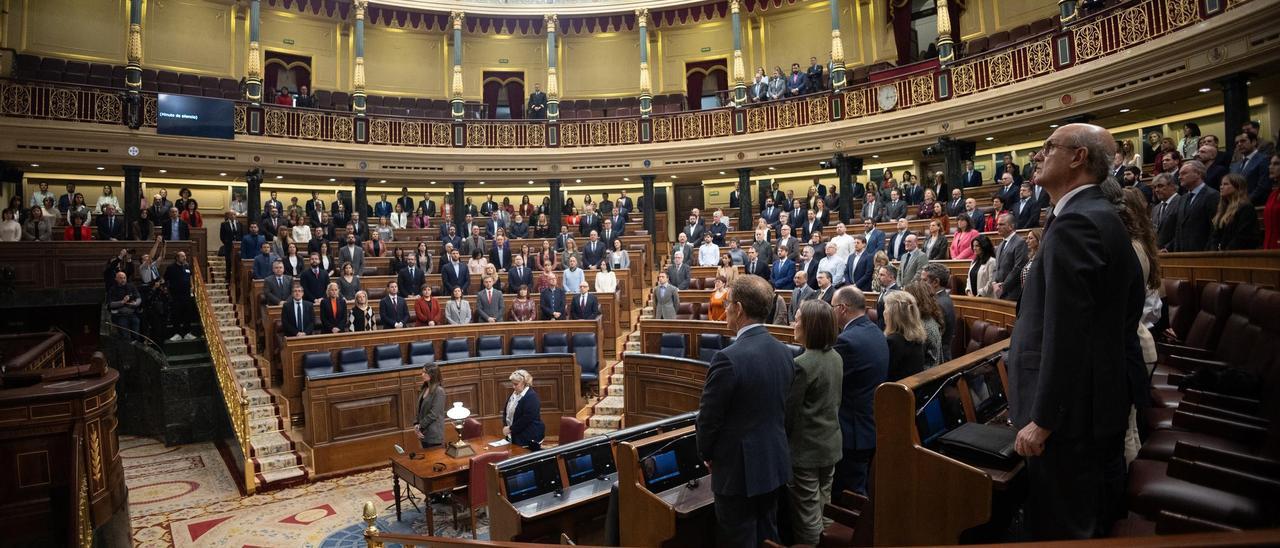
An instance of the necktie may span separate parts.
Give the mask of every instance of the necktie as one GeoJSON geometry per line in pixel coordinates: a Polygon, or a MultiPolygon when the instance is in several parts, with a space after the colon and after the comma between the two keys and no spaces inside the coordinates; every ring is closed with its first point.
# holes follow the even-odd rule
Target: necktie
{"type": "Polygon", "coordinates": [[[303,321],[302,316],[302,308],[301,301],[297,301],[295,305],[296,323],[299,331],[304,331],[303,321]]]}
{"type": "Polygon", "coordinates": [[[283,287],[283,282],[282,277],[277,277],[277,282],[278,286],[283,287]]]}
{"type": "Polygon", "coordinates": [[[584,293],[580,300],[580,311],[584,311],[585,309],[586,302],[587,298],[586,299],[586,294],[584,293]]]}
{"type": "MultiPolygon", "coordinates": [[[[110,231],[114,231],[114,217],[109,215],[108,220],[108,227],[110,231]]],[[[233,233],[234,231],[234,223],[233,225],[233,233]]]]}
{"type": "Polygon", "coordinates": [[[1165,213],[1167,202],[1161,202],[1159,210],[1157,213],[1157,219],[1159,223],[1163,223],[1165,219],[1165,213]]]}
{"type": "Polygon", "coordinates": [[[415,269],[412,267],[409,268],[409,273],[410,281],[412,281],[415,275],[415,269]]]}

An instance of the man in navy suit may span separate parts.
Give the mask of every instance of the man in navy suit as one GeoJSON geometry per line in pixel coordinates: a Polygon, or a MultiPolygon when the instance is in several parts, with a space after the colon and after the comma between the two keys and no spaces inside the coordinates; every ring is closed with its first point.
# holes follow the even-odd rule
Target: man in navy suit
{"type": "Polygon", "coordinates": [[[778,257],[773,263],[771,270],[771,280],[772,284],[775,289],[781,289],[790,290],[795,288],[794,280],[796,264],[788,258],[788,251],[786,247],[779,247],[777,251],[778,257]]]}
{"type": "Polygon", "coordinates": [[[420,294],[422,286],[425,282],[426,268],[418,266],[415,254],[410,253],[406,255],[406,266],[400,270],[397,276],[397,280],[401,297],[406,297],[420,294]]]}
{"type": "Polygon", "coordinates": [[[516,294],[521,286],[533,287],[532,270],[524,264],[524,257],[518,254],[513,257],[512,262],[513,266],[508,270],[507,283],[508,292],[516,294]]]}
{"type": "Polygon", "coordinates": [[[1008,354],[1009,416],[1018,431],[1014,450],[1025,457],[1029,496],[1024,507],[1025,525],[1029,540],[1085,539],[1105,534],[1124,494],[1124,444],[1131,406],[1150,389],[1147,373],[1140,360],[1129,360],[1139,347],[1135,329],[1143,310],[1144,280],[1125,225],[1103,191],[1106,161],[1114,152],[1114,137],[1102,127],[1072,123],[1055,130],[1036,157],[1041,170],[1040,181],[1056,202],[1037,254],[1028,273],[1008,354]]]}
{"type": "Polygon", "coordinates": [[[405,299],[398,295],[398,283],[393,281],[388,283],[385,296],[380,300],[379,310],[380,323],[384,329],[404,328],[409,323],[409,313],[405,299]]]}
{"type": "Polygon", "coordinates": [[[962,176],[962,182],[961,186],[965,188],[981,186],[982,182],[982,177],[981,173],[975,170],[973,162],[970,159],[965,162],[965,170],[962,176]]]}
{"type": "Polygon", "coordinates": [[[491,218],[485,223],[485,237],[488,239],[493,239],[497,234],[499,228],[505,228],[505,225],[502,221],[497,211],[491,212],[491,218]]]}
{"type": "Polygon", "coordinates": [[[306,270],[302,272],[300,277],[304,292],[308,301],[317,301],[324,297],[326,288],[329,282],[329,278],[327,273],[321,266],[320,258],[318,253],[310,253],[310,265],[306,270]]]}
{"type": "Polygon", "coordinates": [[[1019,189],[1019,200],[1015,203],[1010,211],[1015,216],[1016,222],[1016,229],[1028,229],[1040,226],[1041,206],[1033,199],[1033,185],[1028,182],[1024,182],[1019,189]]]}
{"type": "Polygon", "coordinates": [[[760,217],[766,221],[766,224],[772,225],[776,224],[781,212],[778,208],[774,206],[774,202],[772,198],[768,198],[765,202],[765,207],[761,209],[760,217]]]}
{"type": "Polygon", "coordinates": [[[585,280],[579,283],[579,293],[574,297],[570,307],[569,319],[594,320],[600,316],[599,302],[596,296],[590,292],[590,286],[585,280]]]}
{"type": "Polygon", "coordinates": [[[314,325],[314,316],[313,303],[304,299],[304,291],[301,285],[295,284],[292,289],[292,298],[282,304],[281,314],[282,328],[286,337],[312,334],[314,325]]]}
{"type": "Polygon", "coordinates": [[[557,281],[552,273],[551,282],[551,286],[543,289],[540,294],[539,301],[542,319],[547,320],[559,320],[566,319],[565,310],[565,293],[563,288],[557,281]]]}
{"type": "Polygon", "coordinates": [[[414,200],[409,194],[407,187],[402,187],[402,195],[396,200],[396,204],[400,205],[403,211],[408,212],[414,211],[414,200]]]}
{"type": "MultiPolygon", "coordinates": [[[[102,240],[121,240],[125,238],[125,223],[123,218],[116,215],[116,208],[111,205],[104,205],[104,214],[99,216],[96,221],[97,227],[97,239],[102,240]]],[[[226,257],[230,257],[233,242],[240,239],[243,226],[239,226],[240,230],[228,230],[227,221],[222,224],[220,235],[223,245],[219,255],[226,257]]],[[[234,221],[234,216],[228,217],[234,221]]]]}
{"type": "Polygon", "coordinates": [[[505,236],[498,236],[495,240],[492,248],[489,253],[489,262],[499,271],[505,271],[510,267],[512,260],[512,254],[509,247],[509,244],[505,236]]]}
{"type": "Polygon", "coordinates": [[[867,252],[866,235],[854,235],[855,252],[850,255],[846,265],[845,280],[864,291],[871,291],[871,277],[874,264],[873,259],[873,254],[867,252]]]}
{"type": "Polygon", "coordinates": [[[808,88],[806,73],[801,72],[798,63],[793,63],[791,69],[791,74],[787,77],[786,84],[786,94],[789,98],[804,94],[808,88]]]}
{"type": "Polygon", "coordinates": [[[1230,172],[1243,175],[1247,182],[1248,193],[1252,203],[1255,207],[1265,205],[1271,190],[1268,171],[1270,156],[1264,154],[1257,149],[1259,144],[1257,134],[1250,132],[1242,132],[1235,140],[1237,154],[1241,155],[1241,160],[1230,165],[1230,172]]]}
{"type": "Polygon", "coordinates": [[[468,293],[470,282],[468,267],[460,261],[459,251],[455,248],[450,253],[450,260],[449,264],[442,264],[442,283],[444,294],[452,294],[453,288],[458,287],[462,288],[464,294],[468,293]]]}
{"type": "Polygon", "coordinates": [[[587,269],[595,270],[608,254],[608,250],[604,242],[600,241],[597,231],[590,231],[589,240],[583,245],[582,254],[584,265],[587,269]]]}
{"type": "Polygon", "coordinates": [[[697,447],[700,455],[710,468],[716,519],[716,544],[723,546],[760,546],[764,541],[779,541],[776,519],[778,493],[791,477],[791,463],[784,421],[786,397],[794,376],[795,365],[791,350],[770,335],[763,325],[775,301],[774,289],[764,280],[753,276],[738,276],[730,285],[727,298],[726,319],[729,328],[738,334],[735,342],[716,353],[709,364],[696,422],[697,447]]]}
{"type": "Polygon", "coordinates": [[[392,202],[388,201],[386,193],[382,193],[380,201],[375,204],[373,208],[373,213],[375,217],[390,216],[393,211],[393,207],[392,202]]]}
{"type": "Polygon", "coordinates": [[[834,349],[841,357],[843,364],[842,396],[838,417],[842,438],[842,459],[837,463],[832,488],[837,493],[846,489],[865,494],[869,464],[876,447],[876,436],[873,406],[873,395],[876,387],[886,381],[889,362],[888,344],[882,331],[865,314],[865,296],[857,287],[847,286],[835,292],[832,302],[841,329],[834,349]]]}
{"type": "Polygon", "coordinates": [[[885,236],[884,232],[875,227],[875,223],[868,219],[864,219],[864,225],[865,231],[863,236],[866,242],[867,252],[873,256],[878,251],[885,248],[885,236]]]}

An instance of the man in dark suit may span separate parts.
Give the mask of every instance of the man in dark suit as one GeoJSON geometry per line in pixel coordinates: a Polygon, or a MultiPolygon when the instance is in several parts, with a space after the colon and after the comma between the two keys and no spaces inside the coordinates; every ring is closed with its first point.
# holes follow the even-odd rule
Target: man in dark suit
{"type": "Polygon", "coordinates": [[[771,266],[771,282],[774,289],[790,290],[795,288],[794,284],[794,280],[796,269],[796,263],[788,258],[788,248],[781,247],[777,249],[778,256],[771,266]]]}
{"type": "Polygon", "coordinates": [[[877,317],[875,323],[879,329],[884,330],[884,307],[885,297],[889,292],[901,290],[901,286],[897,283],[898,273],[897,268],[892,265],[884,265],[877,270],[874,275],[878,277],[881,288],[876,304],[877,317]]]}
{"type": "Polygon", "coordinates": [[[397,282],[393,281],[388,283],[385,296],[380,300],[379,307],[380,323],[384,329],[404,328],[409,322],[409,312],[405,299],[398,294],[399,289],[397,282]]]}
{"type": "Polygon", "coordinates": [[[162,233],[164,240],[168,241],[181,240],[190,240],[189,225],[179,217],[177,208],[171,208],[169,211],[169,217],[161,223],[162,233]]]}
{"type": "Polygon", "coordinates": [[[807,87],[804,93],[816,93],[825,89],[823,74],[824,70],[822,65],[818,63],[816,57],[810,57],[811,64],[806,71],[806,81],[807,87]]]}
{"type": "Polygon", "coordinates": [[[281,212],[273,207],[267,207],[258,224],[267,241],[273,241],[280,230],[285,228],[283,220],[279,215],[281,212]]]}
{"type": "Polygon", "coordinates": [[[370,231],[363,217],[357,212],[352,212],[351,217],[349,222],[351,226],[348,233],[356,236],[358,242],[364,242],[370,238],[370,231]]]}
{"type": "Polygon", "coordinates": [[[590,286],[585,280],[580,282],[578,295],[574,296],[570,308],[569,319],[594,320],[600,316],[599,302],[596,296],[590,292],[590,286]]]}
{"type": "MultiPolygon", "coordinates": [[[[630,212],[634,210],[635,206],[631,198],[627,195],[626,190],[621,190],[620,195],[615,201],[615,211],[626,217],[630,212]]],[[[615,226],[621,231],[623,227],[615,222],[615,226]]]]}
{"type": "Polygon", "coordinates": [[[1117,503],[1124,497],[1124,440],[1135,389],[1135,379],[1145,384],[1146,368],[1131,366],[1128,357],[1139,345],[1134,327],[1143,312],[1144,290],[1141,269],[1122,220],[1099,186],[1106,172],[1106,161],[1114,152],[1114,138],[1102,127],[1071,123],[1056,130],[1036,158],[1041,168],[1040,182],[1054,198],[1055,206],[1026,282],[1009,351],[1010,417],[1018,431],[1014,450],[1027,458],[1029,496],[1023,510],[1029,540],[1085,539],[1106,534],[1117,503]]]}
{"type": "Polygon", "coordinates": [[[905,218],[899,218],[897,222],[897,231],[889,241],[889,245],[887,253],[891,261],[895,261],[900,260],[905,251],[905,243],[906,237],[914,234],[908,228],[908,223],[905,218]]]}
{"type": "Polygon", "coordinates": [[[314,327],[314,302],[304,298],[304,288],[300,285],[295,283],[292,287],[292,298],[283,303],[281,311],[282,328],[286,337],[312,334],[314,327]]]}
{"type": "Polygon", "coordinates": [[[953,217],[960,215],[965,209],[965,201],[961,189],[957,188],[952,190],[951,199],[945,203],[945,209],[948,216],[953,217]]]}
{"type": "Polygon", "coordinates": [[[506,225],[502,221],[497,211],[490,212],[490,219],[485,223],[484,232],[485,238],[492,239],[498,234],[498,229],[505,229],[506,225]]]}
{"type": "Polygon", "coordinates": [[[382,192],[380,201],[374,204],[373,209],[373,215],[376,217],[390,216],[393,211],[393,205],[387,198],[387,194],[382,192]]]}
{"type": "Polygon", "coordinates": [[[423,193],[423,199],[419,201],[419,208],[423,209],[428,217],[434,217],[437,211],[436,204],[429,193],[423,193]]]}
{"type": "Polygon", "coordinates": [[[1028,260],[1028,247],[1024,239],[1014,231],[1012,215],[1006,212],[997,219],[997,231],[1002,237],[1002,241],[997,247],[996,257],[997,265],[992,279],[995,280],[994,293],[997,298],[1016,302],[1020,299],[1022,292],[1022,272],[1028,260]]]}
{"type": "Polygon", "coordinates": [[[1010,210],[1015,217],[1017,229],[1026,229],[1038,227],[1040,225],[1041,207],[1033,197],[1033,185],[1028,182],[1024,182],[1019,189],[1019,199],[1010,210]]]}
{"type": "Polygon", "coordinates": [[[595,270],[608,254],[608,249],[604,242],[600,241],[598,233],[594,230],[590,232],[588,241],[582,246],[582,257],[586,268],[590,270],[595,270]]]}
{"type": "Polygon", "coordinates": [[[1007,211],[1011,209],[1018,199],[1020,186],[1014,183],[1014,175],[1010,173],[1003,173],[999,179],[1001,186],[997,193],[1003,205],[1002,209],[1007,211]]]}
{"type": "Polygon", "coordinates": [[[301,273],[300,280],[307,300],[314,302],[324,297],[325,289],[329,282],[329,278],[328,274],[321,266],[320,257],[318,253],[311,253],[309,267],[301,273]]]}
{"type": "Polygon", "coordinates": [[[551,286],[544,288],[540,293],[539,302],[542,320],[559,320],[566,319],[565,310],[565,291],[557,281],[554,274],[551,276],[551,286]]]}
{"type": "Polygon", "coordinates": [[[241,238],[240,247],[240,259],[255,259],[258,255],[264,243],[266,243],[265,237],[259,233],[259,229],[257,223],[250,223],[248,233],[241,238]]]}
{"type": "Polygon", "coordinates": [[[816,290],[818,286],[817,281],[817,276],[820,260],[814,256],[814,247],[806,244],[801,251],[801,256],[797,263],[797,271],[806,273],[806,284],[811,288],[816,290]]]}
{"type": "Polygon", "coordinates": [[[770,280],[770,275],[768,262],[760,258],[758,252],[754,246],[747,249],[747,259],[744,264],[744,272],[745,274],[758,276],[766,280],[770,280]]]}
{"type": "MultiPolygon", "coordinates": [[[[96,221],[97,227],[97,239],[105,241],[114,240],[121,240],[125,238],[125,223],[122,218],[116,215],[115,207],[110,205],[106,205],[104,214],[99,216],[96,221]]],[[[224,256],[228,253],[231,247],[224,238],[225,251],[219,254],[224,256]]]]}
{"type": "Polygon", "coordinates": [[[271,274],[263,278],[264,284],[264,295],[266,304],[271,306],[278,305],[288,299],[295,284],[292,277],[284,274],[283,262],[276,258],[271,265],[272,270],[271,274]]]}
{"type": "Polygon", "coordinates": [[[414,211],[414,200],[409,194],[407,187],[402,187],[402,195],[396,199],[396,204],[400,205],[403,211],[408,212],[414,211]]]}
{"type": "Polygon", "coordinates": [[[846,265],[845,280],[865,292],[871,290],[871,278],[874,265],[873,254],[867,252],[866,235],[854,235],[854,242],[855,252],[849,256],[846,265]]]}
{"type": "Polygon", "coordinates": [[[1252,132],[1242,132],[1235,140],[1237,154],[1241,157],[1240,161],[1231,164],[1229,172],[1243,175],[1247,182],[1248,193],[1254,207],[1264,206],[1271,191],[1271,184],[1269,179],[1268,168],[1270,161],[1270,156],[1259,150],[1259,143],[1257,134],[1252,132]]]}
{"type": "Polygon", "coordinates": [[[869,219],[875,222],[880,222],[887,218],[887,214],[885,209],[879,202],[878,193],[874,192],[868,192],[865,197],[865,202],[861,211],[861,219],[869,219]]]}
{"type": "Polygon", "coordinates": [[[311,198],[306,204],[306,211],[312,227],[324,225],[326,209],[324,201],[319,198],[317,191],[311,191],[311,198]]]}
{"type": "Polygon", "coordinates": [[[612,250],[613,246],[613,241],[623,236],[624,234],[625,221],[622,220],[622,216],[615,214],[614,216],[605,220],[603,228],[600,232],[600,237],[607,250],[612,250]]]}
{"type": "Polygon", "coordinates": [[[784,422],[786,397],[793,379],[795,364],[790,350],[771,336],[763,325],[775,301],[774,289],[763,279],[746,276],[737,278],[730,284],[725,317],[729,328],[738,333],[735,342],[716,353],[710,363],[700,401],[696,427],[697,445],[702,460],[709,464],[715,501],[716,543],[722,546],[758,546],[767,541],[779,541],[776,517],[778,491],[791,477],[791,464],[784,422]]]}
{"type": "Polygon", "coordinates": [[[665,271],[671,284],[682,290],[688,290],[691,279],[691,271],[682,254],[678,254],[673,256],[672,262],[665,271]]]}
{"type": "Polygon", "coordinates": [[[1151,220],[1155,230],[1157,247],[1163,250],[1168,250],[1172,244],[1176,223],[1177,213],[1181,208],[1181,201],[1183,197],[1177,194],[1175,184],[1169,176],[1162,174],[1155,177],[1152,183],[1153,203],[1151,207],[1151,220]]]}
{"type": "Polygon", "coordinates": [[[517,293],[520,287],[526,286],[532,289],[533,285],[532,270],[526,266],[522,255],[516,254],[512,259],[512,267],[508,270],[507,279],[507,291],[511,293],[517,293]]]}
{"type": "Polygon", "coordinates": [[[691,214],[686,225],[682,228],[682,232],[686,235],[688,242],[702,242],[703,236],[706,229],[699,216],[691,214]]]}
{"type": "Polygon", "coordinates": [[[791,67],[791,72],[786,78],[786,97],[793,97],[805,94],[808,87],[807,80],[805,73],[801,72],[800,67],[798,63],[793,63],[791,67]]]}
{"type": "Polygon", "coordinates": [[[468,267],[460,261],[460,255],[458,249],[453,249],[450,254],[450,263],[446,265],[442,263],[442,279],[443,293],[451,296],[453,288],[458,287],[462,288],[464,294],[468,293],[470,282],[468,267]]]}
{"type": "Polygon", "coordinates": [[[527,102],[527,114],[530,119],[545,119],[546,115],[547,97],[545,93],[541,91],[540,84],[535,83],[533,92],[531,93],[527,102]]]}
{"type": "Polygon", "coordinates": [[[886,381],[889,362],[888,346],[882,330],[874,325],[865,314],[865,296],[857,287],[846,286],[837,291],[832,301],[840,330],[834,349],[841,357],[843,364],[842,398],[838,415],[842,441],[842,459],[837,463],[832,488],[838,493],[846,489],[865,494],[869,465],[876,446],[876,436],[873,406],[873,395],[877,386],[886,381]]]}
{"type": "Polygon", "coordinates": [[[266,214],[270,208],[274,208],[277,213],[279,214],[283,213],[284,209],[283,203],[277,198],[277,191],[271,191],[269,199],[263,203],[263,213],[266,214]]]}
{"type": "Polygon", "coordinates": [[[405,297],[417,295],[421,292],[421,287],[425,282],[426,268],[418,266],[415,254],[406,254],[406,266],[399,271],[397,275],[397,280],[401,297],[405,297]]]}
{"type": "Polygon", "coordinates": [[[1218,209],[1219,193],[1204,183],[1203,179],[1206,169],[1203,163],[1196,160],[1183,163],[1179,170],[1179,179],[1184,192],[1175,216],[1170,221],[1174,222],[1174,234],[1169,247],[1170,251],[1186,252],[1203,251],[1207,250],[1212,218],[1218,209]]]}
{"type": "Polygon", "coordinates": [[[573,239],[573,234],[569,233],[569,228],[567,224],[561,224],[560,231],[556,238],[555,249],[558,252],[564,252],[567,240],[573,239]]]}
{"type": "Polygon", "coordinates": [[[964,171],[962,175],[961,187],[964,188],[977,187],[982,185],[982,175],[974,167],[974,163],[970,160],[965,160],[964,171]]]}
{"type": "Polygon", "coordinates": [[[867,253],[874,256],[877,251],[885,248],[885,235],[883,231],[875,227],[875,223],[868,219],[864,219],[864,227],[865,231],[863,235],[867,246],[867,253]]]}
{"type": "Polygon", "coordinates": [[[767,224],[771,225],[776,224],[781,212],[779,208],[775,206],[772,198],[767,198],[765,202],[765,206],[761,211],[759,217],[764,219],[767,224]]]}
{"type": "Polygon", "coordinates": [[[729,196],[729,208],[740,208],[740,190],[739,185],[735,183],[734,187],[729,196]]]}
{"type": "MultiPolygon", "coordinates": [[[[993,183],[1002,184],[1002,179],[1004,174],[1009,173],[1014,177],[1016,183],[1020,183],[1020,170],[1019,166],[1015,163],[1011,154],[1004,154],[1001,163],[997,165],[992,175],[993,183]]],[[[1106,161],[1110,161],[1109,157],[1106,161]]]]}
{"type": "Polygon", "coordinates": [[[885,218],[890,220],[895,219],[902,219],[906,217],[907,213],[907,202],[901,198],[901,194],[896,188],[890,192],[890,199],[886,204],[884,208],[885,218]]]}

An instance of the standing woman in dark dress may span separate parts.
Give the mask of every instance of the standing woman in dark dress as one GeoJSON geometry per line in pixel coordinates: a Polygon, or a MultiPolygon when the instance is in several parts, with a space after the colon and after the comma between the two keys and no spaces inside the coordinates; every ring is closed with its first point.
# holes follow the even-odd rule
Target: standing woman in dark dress
{"type": "Polygon", "coordinates": [[[1209,251],[1221,251],[1253,249],[1258,247],[1257,243],[1259,231],[1256,212],[1250,201],[1247,190],[1247,182],[1243,176],[1233,173],[1224,176],[1220,184],[1221,195],[1217,211],[1211,222],[1209,244],[1209,251]]]}
{"type": "Polygon", "coordinates": [[[438,366],[433,364],[424,366],[422,374],[423,385],[417,408],[417,418],[415,424],[415,431],[421,443],[423,449],[441,446],[444,440],[444,426],[446,417],[445,392],[440,375],[438,366]]]}
{"type": "Polygon", "coordinates": [[[540,450],[545,433],[545,426],[540,417],[540,400],[532,386],[532,376],[526,371],[522,369],[513,372],[509,378],[513,392],[503,409],[502,417],[503,433],[513,444],[534,451],[540,450]]]}
{"type": "Polygon", "coordinates": [[[889,349],[889,364],[887,378],[891,383],[923,371],[926,359],[925,346],[926,333],[922,325],[918,306],[913,296],[908,291],[889,291],[885,296],[885,333],[889,349]]]}

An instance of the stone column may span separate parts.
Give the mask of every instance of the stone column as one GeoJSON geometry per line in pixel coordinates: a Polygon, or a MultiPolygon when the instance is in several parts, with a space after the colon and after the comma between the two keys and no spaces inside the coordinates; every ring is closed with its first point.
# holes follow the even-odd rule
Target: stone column
{"type": "Polygon", "coordinates": [[[1249,119],[1248,92],[1248,81],[1251,75],[1244,73],[1236,73],[1223,78],[1218,81],[1222,88],[1222,95],[1224,110],[1224,134],[1220,142],[1220,146],[1229,151],[1233,151],[1235,137],[1241,133],[1241,128],[1249,119]]]}
{"type": "Polygon", "coordinates": [[[358,116],[364,116],[366,112],[366,99],[364,57],[364,29],[365,17],[368,0],[355,0],[353,4],[355,11],[354,46],[353,82],[352,103],[352,111],[358,116]]]}
{"type": "Polygon", "coordinates": [[[250,222],[255,222],[262,216],[261,205],[261,185],[263,178],[263,171],[259,168],[254,168],[245,173],[245,177],[247,186],[246,197],[246,201],[247,215],[250,222]]]}
{"type": "Polygon", "coordinates": [[[142,0],[130,0],[130,23],[128,34],[127,66],[125,70],[126,86],[130,93],[136,94],[141,90],[142,84],[141,76],[142,72],[141,63],[142,50],[141,41],[141,22],[142,0]]]}
{"type": "Polygon", "coordinates": [[[546,28],[548,61],[547,84],[547,110],[546,115],[548,121],[557,121],[559,112],[559,96],[556,61],[556,27],[559,18],[554,14],[548,14],[543,17],[546,28]]]}
{"type": "Polygon", "coordinates": [[[648,117],[652,111],[652,87],[648,63],[648,35],[647,28],[648,8],[643,8],[635,11],[639,28],[640,76],[640,95],[639,100],[641,117],[648,117]]]}
{"type": "Polygon", "coordinates": [[[1066,25],[1073,23],[1078,19],[1078,4],[1077,0],[1058,0],[1060,15],[1060,20],[1061,24],[1066,25]]]}
{"type": "Polygon", "coordinates": [[[643,195],[645,203],[645,207],[643,213],[643,223],[644,229],[648,232],[651,237],[651,242],[656,244],[656,194],[654,186],[656,176],[652,175],[642,175],[643,189],[643,195]]]}
{"type": "Polygon", "coordinates": [[[955,60],[954,42],[952,36],[952,31],[949,12],[949,8],[947,0],[936,0],[936,23],[938,38],[938,57],[941,64],[948,64],[955,60]]]}
{"type": "Polygon", "coordinates": [[[453,222],[457,228],[459,237],[466,238],[470,234],[462,235],[462,229],[465,222],[465,199],[464,195],[465,181],[452,181],[453,222]]]}
{"type": "Polygon", "coordinates": [[[549,188],[550,206],[549,217],[549,225],[552,232],[555,236],[559,234],[563,216],[562,211],[563,199],[561,193],[561,180],[557,179],[548,180],[549,188]]]}
{"type": "Polygon", "coordinates": [[[357,212],[361,213],[362,218],[368,218],[371,209],[368,205],[367,186],[368,182],[368,178],[353,178],[354,188],[354,195],[351,206],[348,213],[353,212],[357,212]]]}
{"type": "MultiPolygon", "coordinates": [[[[123,188],[123,197],[121,203],[123,211],[119,212],[125,220],[126,224],[131,232],[134,222],[140,219],[140,211],[141,189],[140,180],[141,166],[123,166],[124,177],[123,188]]],[[[141,238],[137,235],[130,235],[136,239],[152,240],[152,237],[141,238]]]]}
{"type": "Polygon", "coordinates": [[[837,153],[833,159],[837,172],[839,183],[838,187],[840,198],[838,206],[841,222],[849,224],[854,216],[852,202],[854,179],[857,172],[861,171],[863,163],[862,158],[850,157],[837,153]]]}
{"type": "Polygon", "coordinates": [[[750,185],[750,176],[752,168],[737,168],[738,178],[739,200],[740,204],[738,214],[738,230],[749,230],[753,227],[752,202],[752,191],[750,185]]]}
{"type": "Polygon", "coordinates": [[[451,112],[453,119],[459,121],[463,119],[465,114],[463,96],[462,61],[462,29],[465,13],[461,11],[453,11],[451,15],[453,30],[453,64],[451,94],[451,112]]]}
{"type": "Polygon", "coordinates": [[[831,16],[831,53],[832,63],[829,76],[833,90],[840,90],[847,85],[843,47],[840,30],[840,5],[839,0],[830,0],[831,16]]]}
{"type": "Polygon", "coordinates": [[[741,37],[740,4],[739,0],[731,0],[730,4],[733,40],[732,78],[733,102],[736,106],[744,106],[747,101],[747,90],[745,80],[745,70],[741,47],[741,37]]]}
{"type": "Polygon", "coordinates": [[[246,98],[255,105],[260,104],[262,100],[262,59],[259,42],[260,36],[260,0],[251,0],[250,4],[249,29],[249,42],[248,57],[246,67],[246,98]]]}

